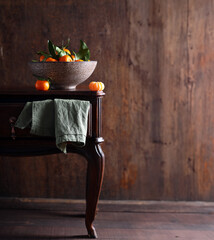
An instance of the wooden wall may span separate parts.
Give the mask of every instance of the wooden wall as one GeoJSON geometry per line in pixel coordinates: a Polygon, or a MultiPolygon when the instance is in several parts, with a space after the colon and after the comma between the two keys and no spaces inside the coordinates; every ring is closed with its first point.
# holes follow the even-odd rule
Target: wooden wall
{"type": "MultiPolygon", "coordinates": [[[[83,85],[87,85],[92,80],[105,82],[106,87],[106,96],[103,102],[103,136],[105,140],[103,147],[106,157],[106,167],[101,199],[201,200],[214,201],[214,34],[214,0],[208,0],[89,0],[76,1],[72,0],[30,0],[0,0],[0,88],[18,87],[23,89],[27,86],[33,86],[35,81],[26,63],[35,57],[35,52],[46,48],[47,39],[51,39],[54,43],[58,44],[70,37],[73,48],[78,48],[80,39],[85,40],[91,51],[93,59],[98,61],[98,65],[92,77],[83,85]]],[[[29,158],[18,158],[0,157],[0,196],[74,198],[84,198],[86,161],[81,157],[71,154],[29,158]]]]}

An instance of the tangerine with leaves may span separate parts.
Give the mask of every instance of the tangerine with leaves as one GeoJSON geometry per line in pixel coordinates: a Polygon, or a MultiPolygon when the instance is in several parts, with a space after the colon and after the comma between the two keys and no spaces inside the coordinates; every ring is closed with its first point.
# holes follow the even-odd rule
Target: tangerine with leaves
{"type": "Polygon", "coordinates": [[[49,82],[46,80],[37,80],[35,86],[37,90],[46,91],[48,91],[50,86],[49,82]]]}
{"type": "Polygon", "coordinates": [[[72,62],[73,61],[71,57],[69,55],[65,55],[59,58],[60,63],[61,62],[72,62]]]}
{"type": "Polygon", "coordinates": [[[94,82],[90,82],[89,87],[90,90],[93,91],[103,91],[105,87],[104,84],[105,83],[99,82],[92,81],[94,82]]]}

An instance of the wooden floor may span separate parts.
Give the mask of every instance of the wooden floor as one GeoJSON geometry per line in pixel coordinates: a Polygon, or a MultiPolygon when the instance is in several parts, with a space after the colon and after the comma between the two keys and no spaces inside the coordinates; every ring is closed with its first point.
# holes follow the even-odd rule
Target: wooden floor
{"type": "MultiPolygon", "coordinates": [[[[156,202],[120,201],[116,202],[106,201],[100,201],[98,214],[96,218],[95,225],[99,239],[136,240],[169,240],[173,239],[200,240],[214,240],[214,203],[194,202],[156,202]]],[[[15,239],[72,239],[87,239],[86,230],[84,224],[84,211],[85,205],[84,201],[59,200],[27,199],[0,199],[0,240],[15,239]]]]}

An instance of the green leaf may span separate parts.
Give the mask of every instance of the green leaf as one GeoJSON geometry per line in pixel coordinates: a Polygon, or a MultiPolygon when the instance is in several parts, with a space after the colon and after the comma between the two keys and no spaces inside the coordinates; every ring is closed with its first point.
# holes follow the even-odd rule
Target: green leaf
{"type": "Polygon", "coordinates": [[[64,45],[64,41],[62,40],[61,48],[63,49],[64,45]]]}
{"type": "Polygon", "coordinates": [[[52,79],[51,78],[47,78],[41,77],[35,74],[32,75],[35,77],[39,80],[44,81],[48,81],[50,85],[52,79]]]}
{"type": "Polygon", "coordinates": [[[60,48],[56,46],[56,48],[55,48],[58,53],[57,57],[58,55],[58,58],[61,57],[65,55],[69,55],[69,54],[60,48]]]}
{"type": "Polygon", "coordinates": [[[37,54],[41,56],[42,55],[46,56],[44,55],[51,55],[47,53],[42,51],[38,51],[37,54]]]}
{"type": "Polygon", "coordinates": [[[75,57],[75,60],[79,60],[80,59],[77,54],[73,51],[72,51],[75,57]]]}
{"type": "Polygon", "coordinates": [[[83,49],[76,54],[77,55],[77,59],[80,59],[84,61],[88,61],[90,58],[90,51],[87,49],[83,50],[83,49]]]}
{"type": "Polygon", "coordinates": [[[50,53],[52,57],[52,58],[57,59],[58,58],[55,52],[56,47],[54,45],[49,39],[48,42],[48,48],[50,53]]]}
{"type": "Polygon", "coordinates": [[[90,58],[90,52],[86,44],[86,43],[81,40],[80,41],[80,47],[79,52],[75,55],[77,55],[78,59],[80,59],[84,61],[88,61],[90,58]]]}
{"type": "Polygon", "coordinates": [[[80,48],[83,49],[88,49],[87,45],[86,44],[86,43],[81,40],[80,41],[80,48]]]}
{"type": "Polygon", "coordinates": [[[45,52],[41,51],[40,51],[36,53],[41,56],[42,54],[45,58],[41,61],[44,62],[45,62],[47,58],[51,57],[53,56],[45,52]]]}
{"type": "Polygon", "coordinates": [[[61,48],[67,48],[70,43],[70,38],[67,39],[67,44],[61,48]]]}

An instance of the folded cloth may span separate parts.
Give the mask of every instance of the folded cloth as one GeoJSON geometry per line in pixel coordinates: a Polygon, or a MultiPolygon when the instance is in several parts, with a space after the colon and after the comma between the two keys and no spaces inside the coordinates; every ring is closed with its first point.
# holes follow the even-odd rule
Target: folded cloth
{"type": "Polygon", "coordinates": [[[33,134],[41,136],[50,136],[54,137],[55,135],[55,130],[54,128],[55,124],[54,111],[54,107],[53,100],[46,100],[42,101],[36,101],[32,102],[32,117],[31,134],[33,134]]]}
{"type": "Polygon", "coordinates": [[[55,99],[53,100],[47,100],[41,101],[27,102],[24,107],[15,124],[15,128],[16,127],[23,129],[31,126],[31,133],[36,135],[43,136],[50,136],[56,138],[56,145],[62,152],[66,153],[67,142],[71,142],[78,146],[83,146],[85,145],[87,130],[88,114],[90,106],[90,102],[86,101],[78,100],[73,100],[55,99]]]}

